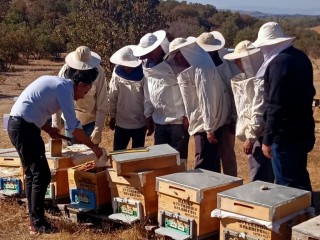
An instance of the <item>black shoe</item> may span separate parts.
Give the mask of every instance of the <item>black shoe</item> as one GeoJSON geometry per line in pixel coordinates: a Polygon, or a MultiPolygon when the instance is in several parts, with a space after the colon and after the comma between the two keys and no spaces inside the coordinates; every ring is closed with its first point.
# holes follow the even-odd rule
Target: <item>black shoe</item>
{"type": "Polygon", "coordinates": [[[41,224],[37,224],[35,225],[31,224],[29,228],[30,234],[31,235],[48,234],[56,233],[57,231],[57,229],[46,222],[47,223],[41,224]]]}

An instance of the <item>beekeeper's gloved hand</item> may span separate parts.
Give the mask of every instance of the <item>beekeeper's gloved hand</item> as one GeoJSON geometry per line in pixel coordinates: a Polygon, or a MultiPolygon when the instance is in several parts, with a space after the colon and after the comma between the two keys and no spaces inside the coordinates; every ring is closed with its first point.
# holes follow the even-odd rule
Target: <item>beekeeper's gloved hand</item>
{"type": "Polygon", "coordinates": [[[90,137],[92,142],[97,145],[99,145],[101,143],[102,139],[102,130],[101,130],[97,127],[95,127],[90,137]]]}

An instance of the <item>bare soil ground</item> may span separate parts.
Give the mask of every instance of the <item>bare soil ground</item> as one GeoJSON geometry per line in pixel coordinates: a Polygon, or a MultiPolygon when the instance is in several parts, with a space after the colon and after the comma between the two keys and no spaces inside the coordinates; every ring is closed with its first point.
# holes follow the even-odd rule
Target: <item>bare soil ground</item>
{"type": "MultiPolygon", "coordinates": [[[[18,96],[25,88],[30,83],[40,76],[45,75],[56,75],[64,62],[55,62],[44,60],[30,61],[28,65],[18,66],[14,66],[14,71],[10,72],[4,72],[0,73],[0,121],[2,124],[3,118],[3,114],[9,113],[14,102],[14,98],[18,96]]],[[[116,231],[108,229],[94,229],[88,230],[77,224],[68,223],[56,219],[55,224],[62,232],[49,236],[42,236],[41,239],[76,239],[80,240],[84,239],[141,239],[142,235],[141,231],[141,227],[137,226],[133,227],[128,230],[120,230],[116,231]],[[107,236],[101,232],[108,232],[107,236]]],[[[25,208],[15,203],[9,203],[0,199],[0,239],[34,239],[29,236],[27,216],[25,208]]],[[[320,142],[318,137],[313,151],[309,155],[308,168],[316,196],[320,195],[320,142]]],[[[246,156],[242,151],[242,143],[236,140],[236,152],[238,163],[238,176],[244,179],[244,182],[247,183],[249,170],[246,156]]],[[[110,151],[112,149],[113,133],[106,126],[103,133],[103,141],[101,145],[110,151]]],[[[320,59],[313,60],[315,81],[314,82],[318,94],[320,92],[320,59]]],[[[0,148],[11,148],[12,146],[6,132],[1,127],[0,132],[0,148]]],[[[189,151],[189,168],[192,168],[194,161],[194,145],[193,138],[190,138],[189,151]]],[[[320,109],[315,107],[314,114],[316,121],[316,132],[320,138],[320,109]]],[[[153,137],[148,137],[146,145],[153,145],[153,137]]],[[[320,197],[317,197],[316,202],[320,211],[320,197]]],[[[49,138],[44,134],[45,142],[49,138]]]]}

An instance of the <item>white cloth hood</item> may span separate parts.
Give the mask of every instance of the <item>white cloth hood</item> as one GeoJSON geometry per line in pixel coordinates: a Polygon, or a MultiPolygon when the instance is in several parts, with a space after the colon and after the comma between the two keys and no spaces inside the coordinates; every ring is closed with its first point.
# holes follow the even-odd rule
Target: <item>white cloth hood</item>
{"type": "Polygon", "coordinates": [[[193,135],[198,132],[213,132],[215,131],[224,124],[227,117],[228,111],[224,94],[223,84],[218,71],[215,66],[208,53],[204,51],[201,47],[196,44],[193,44],[182,48],[180,50],[182,54],[191,66],[178,75],[178,81],[189,122],[189,134],[193,135]]]}
{"type": "Polygon", "coordinates": [[[246,78],[250,78],[255,76],[264,61],[264,59],[263,55],[261,51],[255,53],[242,58],[241,59],[242,65],[244,69],[246,77],[246,78]]]}
{"type": "Polygon", "coordinates": [[[180,49],[181,53],[191,66],[195,67],[208,68],[214,68],[214,64],[211,59],[210,55],[197,44],[195,43],[191,45],[189,45],[180,49]]]}
{"type": "Polygon", "coordinates": [[[294,39],[289,39],[287,40],[276,44],[259,47],[262,52],[264,57],[264,61],[262,65],[256,75],[257,78],[263,78],[266,70],[270,62],[281,52],[286,49],[290,47],[294,43],[292,43],[294,39]]]}

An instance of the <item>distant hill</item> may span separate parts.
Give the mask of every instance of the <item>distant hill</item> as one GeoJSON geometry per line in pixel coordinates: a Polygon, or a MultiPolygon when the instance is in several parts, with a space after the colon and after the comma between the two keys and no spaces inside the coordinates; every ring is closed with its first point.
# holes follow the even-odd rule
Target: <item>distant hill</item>
{"type": "Polygon", "coordinates": [[[237,12],[244,15],[247,15],[258,18],[262,18],[279,17],[285,17],[296,18],[304,16],[308,16],[307,15],[297,14],[277,14],[265,13],[257,11],[251,11],[235,10],[230,11],[233,12],[237,12]]]}

